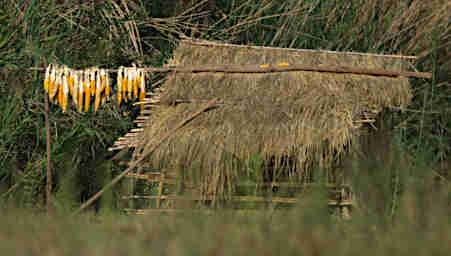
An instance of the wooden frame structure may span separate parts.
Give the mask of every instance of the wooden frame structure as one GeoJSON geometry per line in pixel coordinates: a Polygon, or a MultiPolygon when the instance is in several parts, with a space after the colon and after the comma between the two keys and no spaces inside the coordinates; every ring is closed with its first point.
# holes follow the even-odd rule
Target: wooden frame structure
{"type": "MultiPolygon", "coordinates": [[[[129,178],[133,181],[142,180],[157,187],[157,193],[153,195],[137,195],[133,193],[123,196],[122,200],[134,200],[138,199],[155,200],[155,207],[151,209],[126,209],[128,213],[145,214],[155,212],[178,212],[178,209],[170,208],[163,208],[163,202],[206,202],[216,199],[203,196],[183,195],[183,187],[193,185],[186,182],[179,177],[169,176],[163,172],[148,172],[142,175],[142,169],[136,170],[137,165],[142,161],[145,156],[154,151],[166,140],[174,134],[176,130],[181,129],[184,125],[214,106],[233,103],[216,99],[210,100],[205,98],[205,105],[187,119],[183,120],[151,148],[141,153],[142,157],[123,164],[129,166],[109,184],[81,206],[78,212],[84,209],[101,196],[103,192],[124,177],[129,178]],[[172,185],[177,185],[180,193],[174,192],[168,194],[165,188],[172,185]]],[[[143,68],[147,72],[204,73],[265,73],[301,71],[352,74],[392,77],[413,77],[429,79],[433,76],[428,73],[399,71],[382,69],[369,69],[345,66],[315,66],[281,62],[276,64],[246,65],[225,65],[185,66],[181,65],[158,68],[143,68]]],[[[147,93],[147,97],[134,105],[144,105],[144,109],[134,122],[138,125],[124,136],[118,139],[109,150],[111,151],[136,147],[142,133],[145,129],[151,114],[160,103],[160,99],[157,95],[164,91],[164,88],[157,88],[155,83],[151,92],[147,93]]],[[[337,207],[345,219],[349,217],[351,208],[355,204],[351,189],[347,186],[326,185],[330,192],[330,198],[327,203],[330,207],[337,207]]],[[[248,196],[231,196],[230,201],[247,202],[257,202],[283,204],[294,204],[298,202],[297,197],[248,196]]],[[[314,184],[303,184],[263,183],[258,185],[274,188],[291,187],[303,188],[314,184]]],[[[412,56],[388,56],[392,58],[416,59],[412,56]]],[[[353,55],[363,55],[374,56],[370,54],[346,53],[353,55]]],[[[319,51],[300,50],[308,52],[317,52],[319,51]]],[[[385,55],[373,55],[381,58],[385,55]]],[[[108,70],[114,73],[115,70],[108,70]]],[[[186,102],[187,98],[182,100],[186,102]]]]}

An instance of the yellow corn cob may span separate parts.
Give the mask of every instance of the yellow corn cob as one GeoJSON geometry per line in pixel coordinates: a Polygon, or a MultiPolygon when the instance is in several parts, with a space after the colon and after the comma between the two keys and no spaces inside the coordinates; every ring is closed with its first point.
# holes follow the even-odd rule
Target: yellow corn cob
{"type": "Polygon", "coordinates": [[[117,101],[118,107],[121,103],[122,95],[122,85],[123,81],[122,72],[122,67],[120,67],[118,71],[117,84],[117,101]]]}
{"type": "Polygon", "coordinates": [[[95,96],[96,88],[96,78],[95,74],[96,74],[95,70],[91,70],[90,75],[90,90],[91,96],[95,96]]]}
{"type": "Polygon", "coordinates": [[[127,97],[128,81],[129,77],[128,76],[128,72],[127,70],[123,70],[123,74],[122,87],[122,96],[124,101],[127,102],[127,97]]]}
{"type": "Polygon", "coordinates": [[[56,78],[57,68],[55,67],[54,66],[51,72],[49,86],[49,98],[53,103],[53,99],[55,96],[57,87],[56,86],[56,78]]]}
{"type": "Polygon", "coordinates": [[[67,78],[68,80],[69,91],[70,95],[73,95],[74,91],[74,74],[72,70],[69,70],[69,74],[67,78]]]}
{"type": "Polygon", "coordinates": [[[95,112],[97,111],[101,101],[101,97],[102,87],[100,75],[100,73],[98,70],[96,73],[96,78],[95,87],[96,85],[95,93],[95,97],[94,108],[95,112]]]}
{"type": "MultiPolygon", "coordinates": [[[[145,87],[145,76],[144,72],[140,71],[138,76],[140,81],[139,80],[140,87],[140,91],[139,100],[141,103],[144,99],[146,94],[145,87]]],[[[140,107],[142,112],[144,109],[144,104],[140,104],[142,105],[140,107]]]]}
{"type": "MultiPolygon", "coordinates": [[[[145,97],[145,92],[141,91],[140,94],[139,99],[141,103],[144,99],[145,97]]],[[[142,112],[144,109],[144,104],[142,104],[140,106],[142,112]]]]}
{"type": "Polygon", "coordinates": [[[69,92],[68,78],[65,74],[63,77],[62,98],[62,106],[63,112],[66,112],[67,108],[69,92]]]}
{"type": "Polygon", "coordinates": [[[57,103],[58,105],[62,105],[63,93],[63,86],[60,84],[58,84],[58,88],[57,91],[58,89],[57,98],[57,103]]]}
{"type": "Polygon", "coordinates": [[[85,107],[84,111],[87,112],[89,111],[90,103],[91,92],[90,85],[90,75],[89,71],[86,71],[85,74],[85,89],[84,87],[85,93],[85,107]]]}
{"type": "Polygon", "coordinates": [[[133,85],[133,99],[137,99],[138,97],[138,83],[140,83],[140,79],[138,75],[136,70],[132,71],[134,72],[133,78],[134,76],[133,85]]]}
{"type": "Polygon", "coordinates": [[[82,112],[83,108],[83,98],[85,83],[84,78],[84,74],[82,73],[80,73],[78,77],[79,81],[78,88],[78,111],[81,112],[82,112]]]}
{"type": "Polygon", "coordinates": [[[52,66],[50,63],[49,66],[46,68],[44,80],[44,89],[47,94],[49,90],[50,76],[50,71],[52,66]]]}

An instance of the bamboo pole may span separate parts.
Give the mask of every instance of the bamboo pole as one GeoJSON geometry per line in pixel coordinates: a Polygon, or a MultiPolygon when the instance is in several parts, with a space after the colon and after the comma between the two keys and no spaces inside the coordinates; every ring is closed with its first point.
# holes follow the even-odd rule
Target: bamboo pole
{"type": "MultiPolygon", "coordinates": [[[[143,71],[148,72],[168,72],[191,73],[235,73],[239,74],[262,73],[287,72],[303,71],[310,72],[340,73],[345,74],[354,74],[378,76],[399,77],[399,76],[406,77],[411,77],[431,79],[433,74],[424,72],[415,72],[401,71],[382,69],[374,69],[345,66],[314,66],[298,64],[288,64],[287,66],[273,65],[266,64],[264,65],[219,65],[213,66],[209,65],[193,66],[180,66],[154,67],[142,68],[143,71]]],[[[108,69],[107,72],[117,72],[117,69],[108,69]]],[[[44,68],[29,68],[33,70],[44,70],[44,68]]]]}
{"type": "MultiPolygon", "coordinates": [[[[211,66],[185,67],[181,67],[151,68],[154,72],[169,72],[192,73],[208,72],[211,73],[219,72],[224,73],[264,73],[285,72],[304,71],[317,72],[336,73],[355,74],[379,76],[399,77],[398,76],[432,79],[432,74],[423,72],[415,72],[401,71],[382,69],[373,69],[344,66],[314,66],[298,64],[289,64],[288,66],[272,65],[229,65],[211,66]]],[[[150,70],[146,68],[145,70],[150,70]]]]}
{"type": "Polygon", "coordinates": [[[242,48],[262,50],[262,49],[269,50],[279,50],[292,52],[297,53],[323,53],[341,55],[354,55],[361,56],[382,57],[389,58],[406,59],[415,60],[419,58],[417,56],[395,55],[391,55],[371,53],[367,53],[343,51],[337,51],[325,50],[317,49],[319,50],[308,49],[286,48],[263,46],[242,45],[225,43],[221,42],[217,42],[202,40],[197,39],[188,37],[184,37],[183,43],[188,43],[194,45],[214,47],[229,47],[242,48]]]}
{"type": "Polygon", "coordinates": [[[53,212],[52,203],[52,180],[51,157],[51,139],[49,115],[49,102],[48,95],[44,93],[45,103],[45,109],[44,114],[45,118],[46,138],[46,144],[47,164],[47,168],[46,189],[46,199],[47,211],[49,214],[53,212]]]}
{"type": "Polygon", "coordinates": [[[90,205],[96,200],[108,189],[118,182],[123,177],[140,163],[147,156],[154,151],[164,142],[172,136],[176,131],[195,118],[213,106],[214,106],[217,100],[218,99],[214,98],[196,112],[187,118],[181,121],[176,127],[160,140],[157,144],[150,148],[144,151],[139,158],[135,161],[131,162],[130,166],[124,171],[113,179],[110,183],[106,185],[98,192],[89,199],[83,204],[81,205],[79,209],[72,214],[78,214],[90,205]]]}
{"type": "MultiPolygon", "coordinates": [[[[234,196],[230,198],[233,201],[259,202],[266,202],[279,203],[294,204],[298,202],[298,199],[293,197],[273,197],[251,196],[234,196]]],[[[193,197],[181,196],[167,195],[145,196],[140,196],[135,195],[131,196],[125,196],[121,199],[155,199],[159,200],[164,199],[169,200],[190,201],[213,200],[216,198],[214,196],[204,197],[193,197]]],[[[353,206],[353,200],[328,200],[328,205],[333,206],[353,206]]]]}

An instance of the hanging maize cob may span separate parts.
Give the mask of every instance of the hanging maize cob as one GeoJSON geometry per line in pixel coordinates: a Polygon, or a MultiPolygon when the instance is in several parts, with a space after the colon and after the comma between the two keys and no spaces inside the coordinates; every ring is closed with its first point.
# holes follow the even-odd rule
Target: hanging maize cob
{"type": "Polygon", "coordinates": [[[74,92],[74,73],[72,69],[71,69],[67,72],[69,73],[68,77],[68,81],[69,91],[70,95],[72,96],[74,92]]]}
{"type": "Polygon", "coordinates": [[[128,73],[128,69],[123,69],[123,73],[122,88],[122,95],[124,102],[127,102],[127,96],[128,80],[129,78],[128,73]]]}
{"type": "Polygon", "coordinates": [[[132,97],[133,85],[134,79],[135,81],[133,69],[129,68],[127,73],[128,73],[127,89],[128,95],[128,99],[130,99],[131,101],[132,97]]]}
{"type": "Polygon", "coordinates": [[[123,72],[122,67],[119,67],[118,71],[117,82],[117,101],[118,107],[121,103],[122,97],[122,85],[123,81],[122,70],[123,72]]]}
{"type": "MultiPolygon", "coordinates": [[[[139,76],[138,76],[140,79],[139,83],[140,87],[140,89],[139,102],[140,100],[141,104],[144,99],[146,94],[145,87],[145,74],[141,69],[139,72],[139,76]]],[[[144,109],[144,104],[142,104],[140,105],[141,111],[145,110],[144,109]]]]}
{"type": "Polygon", "coordinates": [[[64,114],[65,113],[67,109],[68,99],[69,88],[68,81],[68,75],[67,77],[65,73],[63,76],[62,97],[62,101],[61,103],[64,114]]]}
{"type": "Polygon", "coordinates": [[[105,80],[104,83],[105,81],[105,94],[108,99],[109,99],[111,87],[110,89],[110,81],[108,72],[105,72],[105,70],[102,70],[103,76],[105,80]]]}
{"type": "Polygon", "coordinates": [[[51,80],[50,77],[50,71],[52,67],[52,64],[49,64],[47,68],[46,67],[44,82],[44,89],[47,94],[49,91],[49,85],[51,80]]]}
{"type": "Polygon", "coordinates": [[[103,69],[101,69],[99,70],[98,71],[99,76],[98,74],[99,78],[100,76],[101,91],[103,92],[105,89],[105,70],[103,69]]]}
{"type": "Polygon", "coordinates": [[[90,75],[90,90],[91,96],[95,96],[96,88],[96,71],[95,69],[91,69],[89,73],[90,75]]]}
{"type": "Polygon", "coordinates": [[[49,86],[49,99],[52,103],[55,96],[57,91],[56,90],[56,79],[57,67],[53,67],[53,69],[51,71],[49,86]]]}
{"type": "Polygon", "coordinates": [[[68,73],[69,70],[68,70],[67,66],[64,66],[60,69],[62,70],[61,81],[60,86],[59,84],[58,94],[58,98],[59,104],[63,109],[64,97],[64,86],[65,82],[67,85],[68,73]]]}
{"type": "Polygon", "coordinates": [[[99,70],[97,70],[96,75],[95,88],[95,97],[94,106],[94,110],[96,113],[98,109],[100,104],[101,99],[102,85],[101,81],[100,74],[99,70]]]}
{"type": "Polygon", "coordinates": [[[79,81],[78,82],[78,111],[81,112],[82,112],[83,108],[83,102],[84,90],[85,86],[84,73],[80,71],[80,72],[78,76],[79,81]]]}
{"type": "Polygon", "coordinates": [[[105,71],[106,70],[103,69],[99,70],[100,82],[101,92],[105,91],[105,93],[101,93],[100,96],[100,106],[104,105],[106,101],[106,80],[105,71]]]}
{"type": "Polygon", "coordinates": [[[89,110],[90,104],[91,92],[91,88],[90,83],[91,85],[90,77],[90,73],[92,73],[88,70],[89,71],[85,71],[85,78],[84,76],[85,82],[84,81],[85,87],[85,110],[83,111],[88,112],[89,110]]]}
{"type": "Polygon", "coordinates": [[[77,107],[78,106],[78,102],[79,84],[79,76],[77,72],[76,71],[72,71],[73,85],[73,90],[72,97],[73,105],[77,107]]]}
{"type": "Polygon", "coordinates": [[[65,79],[64,72],[64,70],[60,69],[60,73],[57,78],[57,91],[58,89],[57,98],[57,102],[60,106],[62,105],[63,97],[63,79],[65,79]]]}
{"type": "Polygon", "coordinates": [[[133,74],[133,99],[135,99],[135,101],[138,97],[138,85],[140,82],[140,80],[137,69],[135,68],[136,69],[132,70],[133,74]]]}

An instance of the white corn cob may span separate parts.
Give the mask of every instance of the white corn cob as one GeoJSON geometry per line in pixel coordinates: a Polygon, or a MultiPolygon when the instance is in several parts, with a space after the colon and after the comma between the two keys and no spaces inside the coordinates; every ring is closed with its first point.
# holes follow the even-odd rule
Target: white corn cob
{"type": "Polygon", "coordinates": [[[50,71],[52,67],[52,64],[49,64],[47,68],[46,67],[44,82],[44,89],[47,94],[49,91],[49,85],[51,80],[50,79],[50,71]]]}
{"type": "Polygon", "coordinates": [[[73,71],[72,70],[72,75],[71,75],[73,79],[73,88],[72,97],[73,105],[76,106],[78,105],[78,101],[79,85],[79,76],[77,72],[73,71]]]}
{"type": "Polygon", "coordinates": [[[81,112],[82,112],[83,108],[83,101],[85,86],[85,81],[84,72],[80,71],[78,78],[79,78],[78,91],[78,111],[81,112]]]}
{"type": "Polygon", "coordinates": [[[132,99],[132,95],[133,85],[134,79],[135,79],[133,75],[134,75],[133,69],[130,69],[130,67],[127,71],[128,74],[127,75],[128,78],[127,85],[128,99],[132,99]]]}

